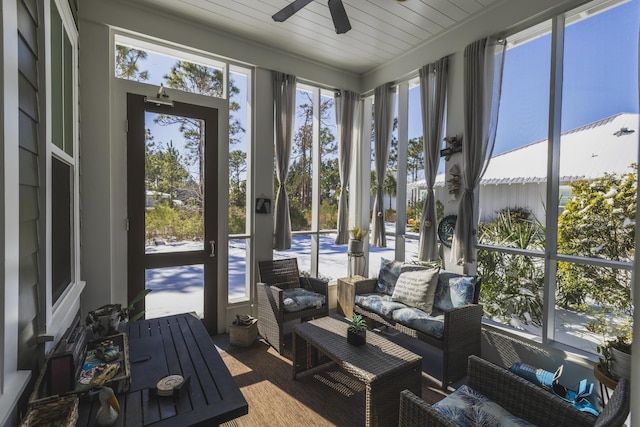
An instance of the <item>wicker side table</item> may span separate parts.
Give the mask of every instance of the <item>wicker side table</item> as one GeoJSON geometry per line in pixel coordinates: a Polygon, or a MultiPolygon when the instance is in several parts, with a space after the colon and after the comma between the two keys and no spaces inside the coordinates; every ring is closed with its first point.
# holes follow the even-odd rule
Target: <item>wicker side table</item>
{"type": "Polygon", "coordinates": [[[352,318],[355,299],[355,282],[366,279],[362,276],[357,275],[352,277],[339,278],[337,281],[337,313],[349,318],[352,318]]]}
{"type": "Polygon", "coordinates": [[[234,346],[238,346],[247,347],[251,346],[257,339],[257,323],[258,319],[254,318],[249,325],[235,324],[229,325],[229,332],[230,344],[234,346]]]}

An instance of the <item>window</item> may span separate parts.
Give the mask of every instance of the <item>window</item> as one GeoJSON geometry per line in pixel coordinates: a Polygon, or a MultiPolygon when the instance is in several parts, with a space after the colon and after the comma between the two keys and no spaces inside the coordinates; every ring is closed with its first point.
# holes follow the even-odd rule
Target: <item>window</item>
{"type": "Polygon", "coordinates": [[[229,110],[230,115],[229,132],[229,239],[228,248],[230,269],[229,274],[228,301],[232,302],[247,301],[250,297],[251,282],[248,267],[250,256],[250,223],[249,208],[252,208],[247,187],[249,177],[248,162],[250,151],[251,132],[249,128],[251,104],[251,71],[245,68],[230,65],[229,80],[229,110]]]}
{"type": "Polygon", "coordinates": [[[602,2],[594,2],[523,32],[507,37],[509,49],[506,54],[498,130],[494,155],[480,184],[478,272],[484,277],[482,298],[486,316],[496,321],[593,354],[603,338],[630,333],[631,317],[634,309],[630,296],[630,279],[634,256],[637,168],[633,161],[638,155],[638,48],[637,31],[640,13],[640,0],[632,0],[602,7],[602,2]],[[541,307],[547,298],[553,310],[546,314],[541,307]],[[553,47],[564,54],[557,56],[557,67],[552,60],[553,47]],[[549,119],[550,108],[561,113],[549,119]],[[562,93],[561,97],[552,97],[551,93],[562,93]]]}
{"type": "Polygon", "coordinates": [[[77,60],[74,23],[62,13],[56,2],[52,0],[50,4],[50,32],[51,54],[49,66],[51,85],[50,110],[51,114],[50,131],[50,142],[47,148],[50,159],[50,184],[51,204],[46,208],[51,216],[51,305],[55,305],[69,286],[78,280],[78,247],[79,249],[77,199],[78,195],[76,135],[76,108],[77,102],[75,73],[77,60]]]}
{"type": "Polygon", "coordinates": [[[339,189],[340,181],[339,177],[336,127],[334,103],[334,96],[332,92],[298,82],[296,93],[296,113],[293,142],[287,185],[292,231],[292,249],[274,253],[274,258],[297,257],[299,269],[303,274],[308,274],[330,280],[347,275],[347,262],[346,245],[335,245],[339,189]]]}

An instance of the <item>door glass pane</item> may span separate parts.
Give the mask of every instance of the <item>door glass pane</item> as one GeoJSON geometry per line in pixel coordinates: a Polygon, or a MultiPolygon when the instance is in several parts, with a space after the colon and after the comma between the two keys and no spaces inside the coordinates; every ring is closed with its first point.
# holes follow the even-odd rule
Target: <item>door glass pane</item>
{"type": "Polygon", "coordinates": [[[150,269],[145,270],[145,289],[153,290],[146,296],[145,305],[145,315],[146,319],[189,312],[195,312],[199,317],[203,317],[203,305],[204,273],[203,264],[169,267],[150,269]]]}
{"type": "Polygon", "coordinates": [[[203,250],[204,230],[204,124],[202,120],[178,116],[146,112],[145,121],[146,128],[145,143],[145,188],[146,192],[145,211],[145,253],[203,250]]]}
{"type": "Polygon", "coordinates": [[[233,302],[246,301],[250,294],[250,285],[247,274],[248,244],[249,240],[244,238],[229,239],[228,249],[229,257],[229,269],[228,273],[229,277],[228,298],[229,302],[233,302]]]}

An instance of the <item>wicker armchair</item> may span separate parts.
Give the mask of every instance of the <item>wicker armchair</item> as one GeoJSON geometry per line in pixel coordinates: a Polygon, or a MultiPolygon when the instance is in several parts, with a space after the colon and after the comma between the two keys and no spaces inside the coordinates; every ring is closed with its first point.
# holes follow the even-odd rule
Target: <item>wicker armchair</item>
{"type": "MultiPolygon", "coordinates": [[[[578,410],[566,401],[537,385],[512,373],[508,370],[497,366],[476,356],[470,356],[468,364],[468,385],[514,415],[539,426],[554,426],[573,427],[598,426],[617,427],[623,425],[630,411],[630,384],[628,380],[621,379],[609,400],[598,417],[578,410]]],[[[437,426],[457,426],[454,422],[446,418],[439,412],[407,389],[401,392],[399,427],[420,426],[430,427],[437,426]]]]}
{"type": "Polygon", "coordinates": [[[319,279],[308,277],[300,277],[296,258],[276,260],[262,261],[258,263],[260,280],[257,284],[256,289],[258,304],[258,331],[263,338],[281,354],[284,350],[283,329],[285,322],[296,320],[304,321],[315,318],[329,315],[328,294],[328,283],[319,279]],[[326,299],[326,303],[320,307],[308,308],[293,312],[284,311],[284,289],[303,288],[324,295],[326,299]]]}

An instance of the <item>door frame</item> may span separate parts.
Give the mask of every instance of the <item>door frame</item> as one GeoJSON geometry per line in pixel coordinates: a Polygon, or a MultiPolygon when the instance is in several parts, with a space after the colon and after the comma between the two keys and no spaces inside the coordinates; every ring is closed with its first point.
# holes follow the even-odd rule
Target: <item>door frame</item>
{"type": "MultiPolygon", "coordinates": [[[[226,285],[228,278],[228,183],[229,167],[228,163],[229,143],[229,119],[228,100],[210,97],[202,95],[172,91],[171,95],[175,98],[174,102],[178,105],[178,99],[185,104],[190,104],[195,107],[206,107],[216,109],[218,113],[216,127],[218,144],[216,150],[217,164],[205,166],[205,171],[214,171],[216,198],[218,203],[215,215],[216,224],[214,233],[208,238],[216,241],[215,275],[216,289],[210,289],[212,295],[205,296],[205,312],[208,304],[215,304],[216,318],[205,318],[205,325],[208,331],[212,334],[223,332],[226,323],[227,301],[228,290],[226,285]]],[[[133,82],[123,82],[126,87],[126,91],[123,95],[124,101],[124,115],[127,116],[127,99],[130,94],[137,95],[139,102],[144,102],[144,92],[150,95],[157,93],[157,88],[143,83],[133,82]]],[[[166,112],[180,115],[175,108],[158,109],[154,104],[146,103],[142,108],[147,111],[166,112]]],[[[143,288],[126,286],[127,300],[131,301],[144,287],[144,277],[141,281],[143,288]]],[[[126,200],[127,212],[130,198],[135,196],[137,190],[131,187],[127,179],[127,193],[126,200]]],[[[128,283],[130,279],[128,265],[132,260],[127,248],[127,266],[126,273],[128,283]]],[[[124,151],[129,151],[129,143],[124,151]]],[[[144,201],[144,181],[142,196],[144,201]]],[[[140,241],[144,245],[144,235],[140,241]]],[[[144,246],[141,251],[144,255],[144,246]]],[[[145,265],[142,269],[144,275],[145,265]]]]}

